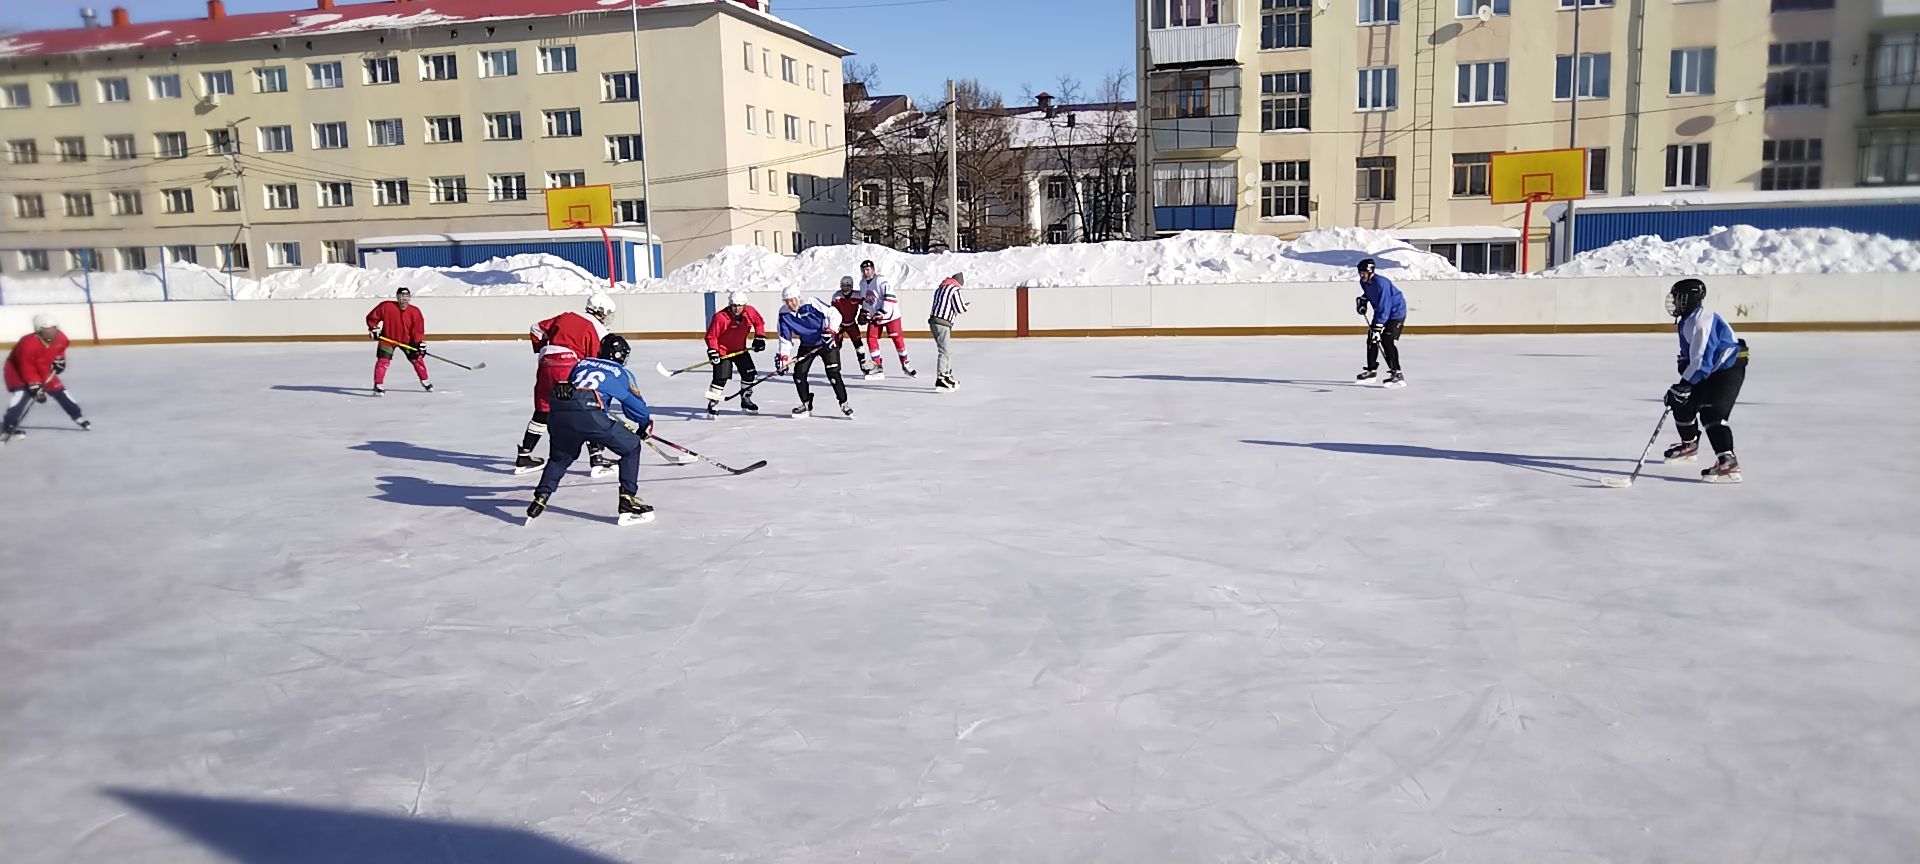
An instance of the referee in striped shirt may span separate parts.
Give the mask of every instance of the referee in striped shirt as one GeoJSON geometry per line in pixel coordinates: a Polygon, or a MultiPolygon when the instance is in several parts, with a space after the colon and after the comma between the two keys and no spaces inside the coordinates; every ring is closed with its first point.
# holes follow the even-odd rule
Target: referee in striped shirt
{"type": "Polygon", "coordinates": [[[957,272],[941,282],[934,293],[929,321],[930,329],[937,348],[937,376],[935,384],[935,390],[957,390],[957,384],[953,376],[949,343],[954,319],[969,308],[962,296],[963,274],[957,272]]]}

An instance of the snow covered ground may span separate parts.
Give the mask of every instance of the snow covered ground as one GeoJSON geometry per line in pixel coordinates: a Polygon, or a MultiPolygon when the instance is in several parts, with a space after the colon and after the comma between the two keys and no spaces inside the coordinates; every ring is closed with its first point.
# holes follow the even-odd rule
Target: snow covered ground
{"type": "MultiPolygon", "coordinates": [[[[1696,466],[1653,465],[1630,490],[1596,484],[1631,469],[1673,370],[1666,336],[1413,336],[1403,343],[1412,386],[1397,392],[1353,385],[1357,338],[961,341],[958,394],[933,394],[928,380],[853,383],[858,419],[681,418],[701,402],[702,380],[647,377],[664,436],[732,462],[772,461],[745,478],[646,457],[642,493],[661,513],[652,525],[614,528],[614,481],[573,475],[538,524],[519,525],[532,480],[506,471],[527,415],[532,360],[521,344],[436,343],[480,373],[437,366],[441,393],[418,393],[397,363],[390,396],[366,398],[371,351],[360,345],[155,346],[76,350],[68,379],[98,431],[79,433],[49,404],[0,455],[9,561],[0,608],[0,860],[172,862],[1169,861],[1909,861],[1920,844],[1920,618],[1920,469],[1905,454],[1920,416],[1920,339],[1912,334],[1761,334],[1736,420],[1747,483],[1700,485],[1696,466]]],[[[699,358],[694,344],[640,342],[634,367],[699,358]]],[[[772,384],[763,405],[784,412],[792,390],[772,384]]]]}
{"type": "Polygon", "coordinates": [[[1760,229],[1745,225],[1718,228],[1707,235],[1669,241],[1649,236],[1636,237],[1586,252],[1540,275],[1551,277],[1677,275],[1912,272],[1920,269],[1920,243],[1832,228],[1760,229]]]}

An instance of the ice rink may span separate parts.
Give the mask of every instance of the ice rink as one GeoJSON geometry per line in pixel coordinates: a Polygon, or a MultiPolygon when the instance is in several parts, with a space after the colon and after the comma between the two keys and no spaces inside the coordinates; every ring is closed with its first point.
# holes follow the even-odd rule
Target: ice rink
{"type": "Polygon", "coordinates": [[[434,343],[479,373],[435,365],[440,392],[422,394],[397,362],[386,398],[366,398],[373,351],[362,343],[76,349],[66,379],[97,428],[82,434],[49,402],[0,454],[7,564],[0,580],[0,859],[9,862],[1038,862],[1914,862],[1920,842],[1920,334],[1759,334],[1735,422],[1746,483],[1703,485],[1696,465],[1654,465],[1628,490],[1596,482],[1631,471],[1674,375],[1672,336],[1408,336],[1406,390],[1356,386],[1360,337],[958,341],[959,393],[932,392],[933,345],[912,341],[921,378],[852,383],[857,418],[788,419],[792,388],[769,384],[760,417],[683,420],[702,400],[704,375],[661,380],[650,369],[698,361],[696,343],[634,343],[662,435],[731,463],[772,462],[744,478],[646,456],[642,490],[658,521],[614,528],[615,486],[577,469],[537,524],[520,526],[533,479],[507,470],[528,414],[533,361],[523,343],[434,343]]]}

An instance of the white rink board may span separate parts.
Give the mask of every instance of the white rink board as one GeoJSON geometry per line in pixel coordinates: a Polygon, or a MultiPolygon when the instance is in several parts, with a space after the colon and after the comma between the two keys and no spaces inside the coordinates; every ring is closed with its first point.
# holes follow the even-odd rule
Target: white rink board
{"type": "MultiPolygon", "coordinates": [[[[1752,374],[1734,417],[1748,482],[1714,487],[1687,480],[1700,466],[1652,465],[1632,489],[1606,489],[1645,442],[1673,368],[1670,335],[1409,336],[1407,390],[1353,386],[1357,337],[975,341],[959,343],[960,393],[930,393],[928,378],[853,384],[858,418],[679,420],[706,386],[698,376],[642,380],[662,411],[661,434],[733,463],[772,462],[742,479],[646,457],[641,494],[661,509],[655,524],[613,528],[614,486],[575,473],[534,527],[518,525],[532,479],[502,473],[527,418],[532,359],[521,344],[435,343],[482,373],[435,366],[442,392],[422,395],[396,363],[383,400],[363,396],[373,352],[364,344],[115,347],[78,353],[67,378],[98,431],[74,432],[51,404],[32,413],[29,437],[0,451],[9,562],[0,595],[0,858],[12,864],[75,861],[667,862],[760,861],[1358,862],[1909,861],[1920,842],[1919,462],[1909,457],[1920,412],[1920,338],[1912,334],[1753,334],[1752,374]]],[[[694,342],[638,342],[634,368],[696,361],[694,342]]],[[[791,389],[769,384],[768,411],[791,407],[791,389]]],[[[918,367],[932,369],[931,344],[912,341],[918,367]]]]}

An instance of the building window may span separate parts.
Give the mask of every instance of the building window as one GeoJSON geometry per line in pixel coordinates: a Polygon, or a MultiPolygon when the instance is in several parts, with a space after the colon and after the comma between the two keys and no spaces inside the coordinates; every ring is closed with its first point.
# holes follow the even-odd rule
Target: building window
{"type": "Polygon", "coordinates": [[[746,131],[751,133],[756,131],[756,119],[757,109],[752,105],[746,105],[746,131]]]}
{"type": "Polygon", "coordinates": [[[427,139],[429,143],[450,143],[461,142],[463,138],[462,118],[458,116],[427,117],[427,139]]]}
{"type": "Polygon", "coordinates": [[[1392,110],[1397,107],[1397,66],[1383,68],[1367,68],[1358,70],[1358,86],[1357,109],[1361,111],[1392,110]]]}
{"type": "Polygon", "coordinates": [[[757,166],[749,166],[745,171],[748,182],[749,192],[755,192],[759,191],[759,170],[757,166]]]}
{"type": "Polygon", "coordinates": [[[250,257],[246,243],[232,243],[214,246],[218,258],[217,265],[219,269],[228,270],[244,270],[250,266],[250,257]]]}
{"type": "Polygon", "coordinates": [[[1265,50],[1311,47],[1311,24],[1314,6],[1313,0],[1261,0],[1261,26],[1260,49],[1265,50]]]}
{"type": "Polygon", "coordinates": [[[767,169],[765,173],[766,179],[766,189],[771,194],[776,192],[777,188],[777,175],[778,173],[776,169],[767,169]]]}
{"type": "Polygon", "coordinates": [[[815,77],[816,69],[813,65],[809,64],[806,69],[806,86],[809,91],[816,89],[815,84],[815,77]]]}
{"type": "Polygon", "coordinates": [[[582,135],[582,117],[580,109],[559,109],[544,111],[546,137],[578,137],[582,135]]]}
{"type": "Polygon", "coordinates": [[[790,171],[787,175],[786,191],[789,196],[797,198],[801,197],[801,187],[802,175],[790,171]]]}
{"type": "Polygon", "coordinates": [[[1400,0],[1357,0],[1358,14],[1358,23],[1362,25],[1398,23],[1400,18],[1400,0]]]}
{"type": "Polygon", "coordinates": [[[50,105],[58,107],[75,106],[80,103],[80,90],[79,83],[74,81],[57,81],[49,83],[50,105]]]}
{"type": "Polygon", "coordinates": [[[239,152],[237,141],[232,129],[222,128],[206,130],[209,153],[216,155],[231,155],[239,152]]]}
{"type": "Polygon", "coordinates": [[[1666,150],[1665,187],[1669,189],[1704,189],[1710,186],[1710,145],[1705,143],[1670,145],[1666,150]]]}
{"type": "Polygon", "coordinates": [[[363,79],[366,85],[383,85],[397,83],[399,79],[398,64],[398,57],[367,58],[363,63],[364,74],[363,79]]]}
{"type": "Polygon", "coordinates": [[[1608,148],[1587,148],[1588,172],[1587,189],[1588,195],[1606,193],[1608,176],[1608,148]]]}
{"type": "MultiPolygon", "coordinates": [[[[1583,8],[1610,7],[1614,5],[1614,0],[1579,0],[1578,5],[1583,8]]],[[[1575,0],[1558,0],[1558,7],[1563,10],[1569,10],[1575,7],[1575,0]]]]}
{"type": "Polygon", "coordinates": [[[356,263],[355,244],[350,240],[329,240],[322,242],[322,263],[334,263],[351,264],[356,263]]]}
{"type": "Polygon", "coordinates": [[[770,49],[761,49],[761,70],[764,76],[770,78],[774,75],[773,70],[770,49]]]}
{"type": "Polygon", "coordinates": [[[538,48],[538,74],[568,73],[577,71],[577,52],[575,46],[551,46],[538,48]]]}
{"type": "Polygon", "coordinates": [[[746,72],[754,72],[754,51],[752,43],[748,42],[743,42],[743,63],[746,72]]]}
{"type": "Polygon", "coordinates": [[[799,138],[800,122],[799,118],[793,115],[784,115],[784,123],[785,139],[789,141],[798,142],[799,138]]]}
{"type": "Polygon", "coordinates": [[[1835,0],[1772,0],[1771,7],[1771,12],[1802,11],[1830,10],[1835,8],[1835,0]]]}
{"type": "Polygon", "coordinates": [[[1765,102],[1767,108],[1798,106],[1826,106],[1828,97],[1830,43],[1826,41],[1769,44],[1765,102]]]}
{"type": "Polygon", "coordinates": [[[431,178],[431,203],[466,203],[468,199],[467,185],[465,176],[445,176],[431,178]]]}
{"type": "Polygon", "coordinates": [[[1356,201],[1390,201],[1396,199],[1396,157],[1365,157],[1356,159],[1356,201]]]}
{"type": "Polygon", "coordinates": [[[353,202],[353,183],[345,181],[322,181],[317,184],[319,195],[319,206],[323,208],[334,208],[351,206],[353,202]]]}
{"type": "Polygon", "coordinates": [[[1456,17],[1463,18],[1476,17],[1480,8],[1490,8],[1493,15],[1510,15],[1510,0],[1456,0],[1456,17]]]}
{"type": "Polygon", "coordinates": [[[14,199],[14,210],[16,218],[25,219],[32,219],[45,218],[45,209],[43,196],[39,194],[15,194],[14,199]]]}
{"type": "Polygon", "coordinates": [[[120,247],[117,251],[121,270],[144,270],[148,265],[147,250],[143,247],[120,247]]]}
{"type": "Polygon", "coordinates": [[[1763,191],[1817,189],[1822,187],[1823,139],[1793,139],[1767,140],[1762,143],[1762,166],[1759,187],[1763,191]]]}
{"type": "Polygon", "coordinates": [[[1863,131],[1860,146],[1860,186],[1910,185],[1920,184],[1920,129],[1877,129],[1863,131]]]}
{"type": "Polygon", "coordinates": [[[1204,26],[1234,23],[1233,14],[1238,4],[1217,2],[1217,0],[1148,0],[1151,29],[1160,29],[1204,26]]]}
{"type": "Polygon", "coordinates": [[[1491,153],[1453,153],[1452,170],[1452,196],[1457,198],[1480,197],[1488,197],[1491,153]]]}
{"type": "Polygon", "coordinates": [[[110,192],[112,214],[117,215],[140,215],[143,211],[142,197],[138,191],[126,190],[110,192]]]}
{"type": "Polygon", "coordinates": [[[301,266],[300,243],[280,241],[267,243],[267,247],[269,254],[269,266],[276,268],[289,268],[301,266]]]}
{"type": "Polygon", "coordinates": [[[1488,274],[1511,273],[1516,272],[1517,242],[1487,241],[1434,243],[1427,246],[1427,251],[1444,258],[1462,272],[1488,274]]]}
{"type": "MultiPolygon", "coordinates": [[[[1183,162],[1158,162],[1154,164],[1154,201],[1157,206],[1231,206],[1237,204],[1235,165],[1234,161],[1187,161],[1183,162]]],[[[1062,186],[1061,197],[1071,196],[1071,186],[1062,186]]],[[[1049,196],[1052,192],[1051,185],[1055,178],[1049,177],[1049,196]]],[[[1057,178],[1065,184],[1066,178],[1057,178]]]]}
{"type": "Polygon", "coordinates": [[[564,171],[548,172],[546,176],[546,188],[550,189],[586,186],[585,171],[574,171],[564,171]]]}
{"type": "Polygon", "coordinates": [[[30,90],[26,84],[7,84],[0,87],[0,108],[14,109],[31,107],[30,90]]]}
{"type": "Polygon", "coordinates": [[[1457,76],[1456,105],[1478,105],[1503,104],[1507,102],[1508,84],[1508,62],[1503,60],[1457,64],[1457,76]]]}
{"type": "Polygon", "coordinates": [[[184,158],[187,154],[187,136],[185,132],[165,132],[155,134],[155,150],[158,158],[184,158]]]}
{"type": "Polygon", "coordinates": [[[235,91],[233,77],[231,71],[222,70],[220,71],[210,71],[201,73],[202,81],[202,89],[206,97],[223,96],[232,96],[235,91]]]}
{"type": "Polygon", "coordinates": [[[91,193],[63,193],[63,212],[70,217],[90,217],[94,215],[93,199],[91,193]]]}
{"type": "Polygon", "coordinates": [[[135,141],[133,135],[112,135],[102,137],[106,156],[111,160],[130,160],[135,158],[135,141]]]}
{"type": "Polygon", "coordinates": [[[1045,181],[1045,198],[1050,201],[1062,201],[1071,197],[1072,189],[1070,178],[1065,175],[1049,175],[1045,181]]]}
{"type": "Polygon", "coordinates": [[[785,55],[781,56],[781,76],[782,80],[788,83],[797,83],[797,71],[798,65],[796,59],[785,55]]]}
{"type": "Polygon", "coordinates": [[[1669,95],[1705,95],[1714,93],[1715,61],[1716,49],[1712,47],[1674,49],[1670,56],[1670,72],[1669,95]]]}
{"type": "Polygon", "coordinates": [[[810,146],[818,146],[818,125],[817,121],[808,120],[808,142],[810,146]]]}
{"type": "Polygon", "coordinates": [[[21,270],[29,272],[45,272],[50,270],[46,250],[20,250],[18,253],[21,270]]]}
{"type": "Polygon", "coordinates": [[[1305,161],[1262,162],[1260,196],[1262,218],[1307,216],[1309,211],[1309,162],[1305,161]]]}
{"type": "Polygon", "coordinates": [[[338,61],[308,63],[309,81],[309,89],[337,89],[344,86],[343,64],[338,61]]]}
{"type": "Polygon", "coordinates": [[[1869,81],[1869,113],[1920,111],[1920,32],[1877,33],[1872,37],[1871,58],[1872,72],[1869,81]]]}
{"type": "Polygon", "coordinates": [[[517,75],[517,52],[512,49],[481,51],[480,57],[481,78],[509,77],[517,75]]]}
{"type": "Polygon", "coordinates": [[[404,125],[402,120],[398,118],[369,120],[369,145],[374,147],[397,146],[404,144],[404,125]]]}
{"type": "Polygon", "coordinates": [[[99,98],[102,103],[118,103],[130,101],[130,87],[126,77],[102,78],[98,81],[99,98]]]}
{"type": "Polygon", "coordinates": [[[61,137],[55,139],[57,155],[60,162],[82,162],[86,161],[84,138],[78,137],[61,137]]]}
{"type": "Polygon", "coordinates": [[[771,109],[764,110],[764,131],[770,138],[776,134],[775,119],[775,112],[771,109]]]}
{"type": "Polygon", "coordinates": [[[164,202],[164,212],[168,214],[182,214],[194,212],[193,192],[192,188],[176,188],[162,190],[164,202]]]}
{"type": "Polygon", "coordinates": [[[293,148],[292,130],[290,126],[282,125],[280,126],[263,126],[258,129],[259,150],[263,152],[291,152],[293,148]]]}
{"type": "Polygon", "coordinates": [[[238,186],[216,186],[211,189],[214,199],[214,210],[218,212],[238,212],[241,208],[241,200],[238,186]]]}
{"type": "Polygon", "coordinates": [[[298,209],[298,197],[297,184],[272,184],[264,187],[264,197],[266,210],[285,210],[298,209]]]}
{"type": "Polygon", "coordinates": [[[860,187],[860,202],[862,206],[873,207],[879,206],[881,202],[881,185],[876,183],[865,183],[860,187]]]}
{"type": "Polygon", "coordinates": [[[484,118],[487,127],[486,136],[487,140],[522,140],[522,126],[519,112],[486,114],[484,118]]]}
{"type": "Polygon", "coordinates": [[[67,250],[68,267],[72,270],[98,272],[101,268],[102,259],[97,250],[82,248],[67,250]]]}
{"type": "Polygon", "coordinates": [[[760,230],[756,230],[754,233],[754,245],[764,247],[764,232],[760,230]]]}
{"type": "Polygon", "coordinates": [[[606,149],[608,161],[619,163],[635,161],[641,158],[641,138],[636,134],[606,136],[606,149]]]}
{"type": "Polygon", "coordinates": [[[834,146],[834,128],[832,124],[825,124],[822,139],[823,143],[827,146],[834,146]]]}
{"type": "Polygon", "coordinates": [[[197,248],[191,245],[173,245],[162,248],[162,259],[164,263],[177,264],[185,263],[190,264],[197,263],[197,248]]]}
{"type": "Polygon", "coordinates": [[[347,129],[345,122],[335,122],[331,123],[317,123],[313,124],[314,149],[343,149],[348,146],[347,129]]]}
{"type": "Polygon", "coordinates": [[[457,80],[458,76],[457,54],[449,53],[427,55],[421,57],[421,79],[427,81],[438,81],[457,80]]]}
{"type": "Polygon", "coordinates": [[[1261,75],[1262,108],[1261,113],[1261,131],[1292,130],[1308,130],[1310,126],[1310,106],[1311,72],[1265,73],[1261,75]]]}
{"type": "MultiPolygon", "coordinates": [[[[1610,53],[1580,54],[1577,59],[1577,82],[1578,98],[1585,100],[1603,100],[1609,98],[1610,88],[1610,53]]],[[[1569,55],[1557,55],[1556,60],[1555,83],[1555,100],[1570,100],[1574,97],[1576,78],[1574,72],[1577,58],[1569,55]]]]}
{"type": "Polygon", "coordinates": [[[615,219],[616,223],[631,224],[646,224],[645,204],[644,199],[620,199],[614,201],[615,219]]]}
{"type": "Polygon", "coordinates": [[[1072,243],[1071,231],[1066,221],[1060,221],[1049,224],[1045,233],[1045,243],[1052,245],[1072,243]]]}
{"type": "Polygon", "coordinates": [[[257,93],[282,93],[288,91],[288,83],[285,66],[273,66],[254,69],[254,77],[255,89],[257,93]]]}
{"type": "Polygon", "coordinates": [[[489,174],[489,201],[517,201],[526,200],[527,196],[525,174],[489,174]]]}
{"type": "Polygon", "coordinates": [[[639,88],[637,72],[614,72],[602,74],[603,101],[611,102],[637,101],[639,88]]]}
{"type": "Polygon", "coordinates": [[[374,206],[397,206],[410,204],[410,190],[408,182],[404,179],[381,179],[372,181],[375,196],[374,206]]]}
{"type": "Polygon", "coordinates": [[[34,164],[38,163],[37,143],[31,139],[15,139],[8,142],[8,161],[13,164],[34,164]]]}
{"type": "Polygon", "coordinates": [[[179,75],[170,73],[149,76],[149,86],[150,98],[155,100],[181,99],[181,87],[179,75]]]}

